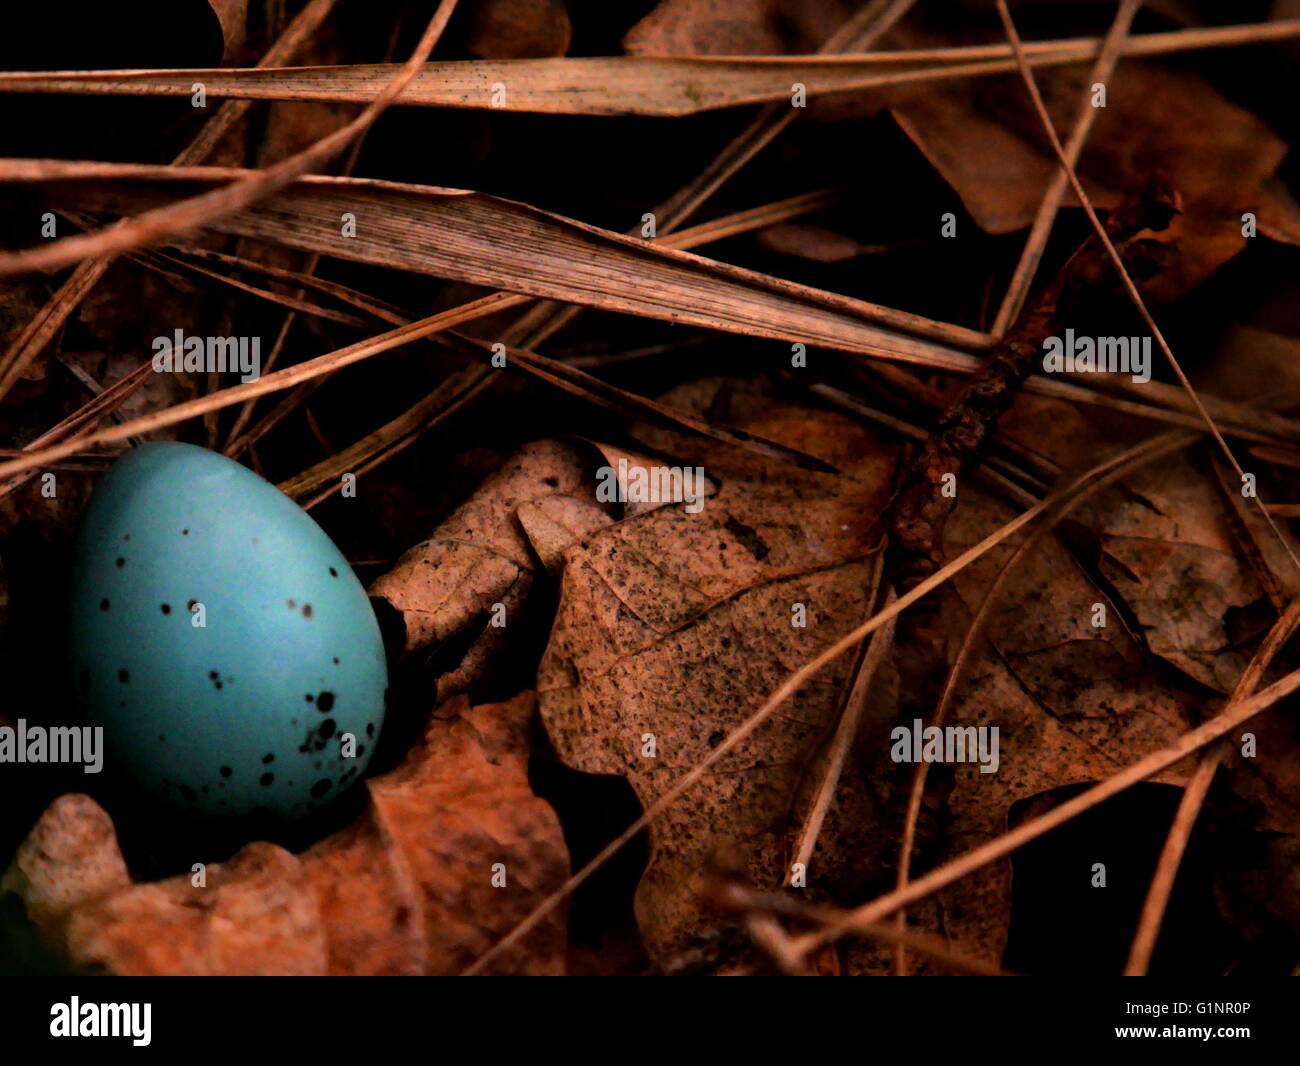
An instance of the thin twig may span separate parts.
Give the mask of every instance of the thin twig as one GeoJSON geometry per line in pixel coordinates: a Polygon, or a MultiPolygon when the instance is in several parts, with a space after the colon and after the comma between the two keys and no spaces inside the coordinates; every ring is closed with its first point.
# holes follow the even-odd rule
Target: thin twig
{"type": "MultiPolygon", "coordinates": [[[[796,843],[794,862],[806,870],[810,862],[826,816],[834,799],[846,760],[856,738],[866,709],[868,692],[877,670],[885,658],[892,643],[894,624],[892,620],[872,635],[854,678],[830,748],[825,769],[813,805],[806,818],[796,843]]],[[[868,603],[874,605],[883,574],[884,552],[877,554],[868,603]]]]}

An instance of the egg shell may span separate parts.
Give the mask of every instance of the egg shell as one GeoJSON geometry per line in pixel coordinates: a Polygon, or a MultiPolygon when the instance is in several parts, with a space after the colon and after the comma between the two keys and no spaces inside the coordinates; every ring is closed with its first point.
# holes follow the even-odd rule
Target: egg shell
{"type": "Polygon", "coordinates": [[[263,813],[290,820],[330,803],[362,777],[383,724],[387,669],[380,631],[365,590],[336,546],[311,517],[272,485],[236,462],[194,445],[166,442],[139,446],[117,461],[97,488],[82,521],[75,552],[71,609],[71,649],[75,681],[91,725],[102,726],[109,758],[149,793],[182,811],[215,816],[263,813]],[[341,737],[354,736],[355,757],[345,756],[341,737]]]}

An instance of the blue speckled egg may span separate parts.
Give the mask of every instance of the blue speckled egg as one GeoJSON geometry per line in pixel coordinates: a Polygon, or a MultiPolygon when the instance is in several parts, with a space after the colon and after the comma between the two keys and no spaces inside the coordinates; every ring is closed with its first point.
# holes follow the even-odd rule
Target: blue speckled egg
{"type": "Polygon", "coordinates": [[[361,777],[383,724],[387,671],[380,630],[364,589],[336,546],[309,515],[257,474],[214,452],[182,443],[153,443],[134,449],[115,464],[98,487],[84,517],[77,541],[71,603],[71,650],[77,686],[92,725],[102,726],[110,759],[150,794],[179,809],[212,816],[266,813],[285,819],[297,818],[331,802],[361,777]]]}

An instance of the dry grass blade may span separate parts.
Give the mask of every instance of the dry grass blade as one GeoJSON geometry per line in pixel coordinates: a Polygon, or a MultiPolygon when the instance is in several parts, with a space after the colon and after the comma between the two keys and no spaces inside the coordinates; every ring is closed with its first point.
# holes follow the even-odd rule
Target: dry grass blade
{"type": "MultiPolygon", "coordinates": [[[[736,428],[708,422],[683,411],[613,386],[576,368],[533,352],[507,347],[508,364],[514,363],[541,380],[631,418],[642,418],[656,423],[689,430],[701,435],[748,450],[753,453],[815,471],[834,472],[834,468],[818,458],[736,428]]],[[[459,337],[463,343],[490,350],[492,345],[459,337]]]]}
{"type": "Polygon", "coordinates": [[[343,150],[378,118],[418,73],[441,34],[456,5],[456,0],[442,0],[409,61],[394,71],[360,115],[351,122],[294,155],[223,188],[218,188],[186,200],[148,211],[97,233],[60,239],[45,245],[17,252],[0,252],[0,277],[64,267],[92,257],[116,255],[159,242],[169,236],[190,231],[247,208],[293,182],[303,174],[321,166],[343,150]]]}
{"type": "MultiPolygon", "coordinates": [[[[1016,65],[1008,48],[996,45],[912,51],[875,52],[864,55],[680,57],[629,56],[435,62],[424,65],[400,97],[404,105],[491,109],[550,114],[684,116],[722,108],[790,100],[792,82],[803,83],[809,96],[1012,71],[1016,65]]],[[[203,69],[17,73],[0,75],[0,92],[190,96],[199,81],[211,97],[364,103],[375,100],[399,68],[388,63],[345,66],[262,69],[203,69]]],[[[1286,39],[1300,35],[1300,19],[1267,23],[1141,35],[1124,46],[1125,55],[1151,55],[1286,39]]],[[[1032,66],[1053,66],[1089,62],[1097,56],[1101,42],[1093,38],[1040,42],[1030,50],[1032,66]]]]}
{"type": "Polygon", "coordinates": [[[360,329],[370,324],[367,319],[325,307],[319,304],[269,289],[256,287],[231,276],[165,253],[155,251],[140,253],[144,259],[153,259],[172,268],[177,267],[214,280],[222,284],[291,310],[308,314],[314,317],[360,329]]]}
{"type": "MultiPolygon", "coordinates": [[[[978,346],[987,339],[980,333],[779,279],[590,226],[525,205],[474,192],[369,180],[309,176],[268,197],[254,209],[209,221],[211,229],[347,259],[604,309],[735,332],[882,355],[963,369],[967,363],[946,344],[978,346]],[[338,219],[349,211],[357,217],[356,237],[341,237],[338,219]],[[944,341],[942,346],[904,335],[903,331],[944,341]]],[[[73,195],[78,204],[119,214],[167,198],[168,190],[186,182],[237,179],[250,172],[220,168],[170,168],[133,165],[0,160],[0,181],[47,183],[46,196],[73,195]]]]}

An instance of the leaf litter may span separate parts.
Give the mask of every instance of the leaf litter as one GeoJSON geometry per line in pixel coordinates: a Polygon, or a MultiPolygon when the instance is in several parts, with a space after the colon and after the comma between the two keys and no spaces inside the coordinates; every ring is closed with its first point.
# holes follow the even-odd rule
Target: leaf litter
{"type": "MultiPolygon", "coordinates": [[[[891,121],[900,186],[946,188],[985,258],[966,279],[997,292],[1010,244],[1036,217],[1057,163],[1014,73],[1021,58],[989,22],[974,36],[903,3],[876,5],[855,30],[879,30],[878,52],[809,60],[852,12],[765,0],[666,0],[613,40],[628,56],[566,55],[584,22],[555,4],[497,0],[444,31],[470,57],[421,64],[393,111],[392,31],[353,63],[341,38],[301,48],[336,12],[318,0],[269,42],[243,3],[216,3],[228,67],[208,72],[214,97],[278,101],[260,148],[240,125],[261,103],[226,104],[207,136],[238,132],[204,168],[199,148],[177,165],[14,158],[0,164],[3,189],[99,226],[128,215],[136,228],[25,256],[32,239],[4,240],[9,274],[96,254],[61,291],[26,276],[5,286],[0,319],[11,346],[0,367],[1,576],[58,550],[108,445],[189,433],[195,416],[319,513],[370,582],[404,691],[385,767],[367,782],[363,809],[312,843],[243,842],[206,866],[206,887],[139,854],[121,806],[51,781],[23,795],[6,837],[15,848],[0,889],[69,966],[111,973],[563,973],[588,949],[591,895],[570,897],[622,828],[581,813],[568,793],[619,780],[648,819],[643,862],[598,885],[607,909],[629,908],[616,958],[660,972],[886,972],[899,962],[871,943],[871,927],[906,898],[914,972],[999,965],[1017,921],[1007,856],[1062,810],[1064,790],[1146,779],[1192,795],[1195,752],[1220,714],[1249,724],[1261,758],[1216,748],[1222,787],[1202,795],[1204,828],[1222,847],[1213,889],[1245,969],[1279,936],[1300,954],[1299,811],[1291,717],[1267,706],[1294,685],[1289,647],[1248,706],[1237,685],[1297,588],[1284,544],[1203,443],[1136,464],[1032,545],[971,634],[972,618],[1028,530],[987,546],[1057,474],[1074,475],[1192,405],[1166,380],[1145,391],[1079,379],[1068,403],[1059,383],[1031,379],[974,463],[997,478],[965,479],[942,537],[942,559],[932,634],[939,686],[968,640],[947,722],[1000,730],[996,773],[975,762],[930,766],[911,856],[920,885],[899,878],[898,843],[915,766],[884,758],[908,701],[906,610],[880,664],[842,653],[747,733],[755,707],[889,608],[879,577],[888,518],[908,452],[932,416],[916,397],[947,394],[996,347],[988,305],[956,316],[925,294],[923,263],[947,251],[928,231],[869,227],[843,202],[721,239],[714,259],[622,234],[641,211],[635,193],[584,213],[545,185],[438,180],[435,172],[309,177],[374,120],[371,141],[415,115],[461,114],[447,132],[492,151],[503,133],[480,97],[484,78],[511,82],[511,110],[542,127],[560,112],[609,125],[787,99],[796,72],[823,103],[767,151],[799,152],[850,127],[879,136],[891,121]],[[147,380],[119,293],[143,273],[155,308],[178,321],[250,313],[281,333],[287,370],[250,390],[216,380],[147,380]],[[597,470],[703,469],[703,506],[599,498],[597,470]],[[593,345],[659,352],[584,372],[548,341],[562,327],[593,345]],[[786,931],[719,904],[726,885],[792,900],[786,931]],[[259,262],[278,308],[193,270],[203,248],[219,273],[259,262]],[[323,292],[396,329],[376,340],[364,317],[321,314],[300,286],[319,270],[323,292]],[[360,515],[344,513],[328,486],[357,467],[375,490],[360,515]],[[242,441],[259,396],[290,387],[292,403],[242,441]],[[483,374],[488,348],[499,335],[528,376],[483,374]],[[51,468],[77,484],[61,501],[41,503],[37,473],[51,468]],[[684,331],[708,342],[700,371],[676,360],[684,331]],[[350,210],[373,227],[341,245],[335,220],[350,210]],[[891,272],[912,278],[921,299],[887,297],[891,272]],[[376,104],[362,121],[305,102],[376,104]],[[108,260],[160,240],[182,254],[108,260]],[[788,369],[790,345],[807,345],[811,372],[788,369]],[[509,892],[484,876],[495,861],[509,869],[509,892]],[[854,732],[837,729],[852,699],[860,706],[854,732]],[[296,53],[339,64],[286,68],[296,53]]],[[[1243,213],[1256,215],[1263,244],[1295,230],[1284,116],[1223,87],[1225,65],[1199,68],[1193,49],[1283,40],[1298,30],[1282,19],[1253,26],[1170,29],[1151,19],[1127,39],[1078,163],[1091,205],[1110,210],[1158,177],[1179,205],[1141,289],[1182,328],[1173,344],[1187,360],[1201,290],[1249,304],[1250,278],[1283,263],[1241,231],[1243,213]]],[[[1286,523],[1294,496],[1290,362],[1299,328],[1275,315],[1196,355],[1195,379],[1219,428],[1251,441],[1266,513],[1286,523]]],[[[1104,24],[1055,13],[1026,58],[1058,130],[1071,128],[1104,24]]],[[[6,73],[0,90],[79,94],[180,92],[194,71],[6,73]]],[[[680,192],[697,210],[736,169],[775,181],[748,149],[718,159],[724,178],[680,192]]],[[[1044,248],[1040,291],[1078,235],[1078,201],[1067,190],[1059,225],[1074,234],[1044,248]]],[[[24,582],[0,589],[0,623],[31,620],[24,582]]],[[[792,190],[769,183],[769,206],[792,190]]]]}

